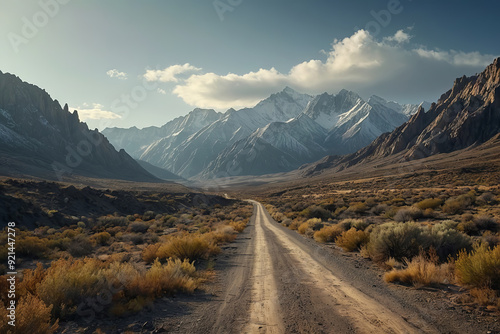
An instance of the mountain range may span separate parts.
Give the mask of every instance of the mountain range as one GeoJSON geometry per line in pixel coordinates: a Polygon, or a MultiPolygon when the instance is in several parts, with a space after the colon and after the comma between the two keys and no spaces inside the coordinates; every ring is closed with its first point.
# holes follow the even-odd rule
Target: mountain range
{"type": "MultiPolygon", "coordinates": [[[[316,96],[298,93],[287,86],[283,91],[273,94],[253,107],[238,110],[230,109],[223,114],[209,109],[195,109],[186,116],[177,118],[161,127],[149,127],[140,130],[134,127],[129,129],[109,128],[102,131],[115,147],[124,149],[134,157],[170,171],[185,178],[208,179],[244,175],[259,175],[290,171],[304,164],[312,162],[330,154],[344,154],[351,153],[367,145],[383,133],[391,131],[403,123],[418,110],[419,105],[401,105],[373,95],[366,101],[353,91],[341,90],[336,96],[326,93],[316,96]]],[[[426,108],[429,103],[422,103],[426,108]]]]}

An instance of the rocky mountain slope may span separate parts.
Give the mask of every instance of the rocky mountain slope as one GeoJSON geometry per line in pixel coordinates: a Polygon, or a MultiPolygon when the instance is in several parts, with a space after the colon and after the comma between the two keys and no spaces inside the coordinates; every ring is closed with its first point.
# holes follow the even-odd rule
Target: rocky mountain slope
{"type": "Polygon", "coordinates": [[[316,173],[325,169],[344,168],[363,162],[374,160],[398,154],[402,155],[402,160],[412,160],[426,157],[441,153],[447,153],[479,145],[486,142],[500,132],[500,58],[498,58],[479,75],[468,77],[464,76],[455,80],[452,89],[441,96],[437,103],[433,103],[427,112],[423,106],[405,123],[397,128],[393,132],[384,134],[379,137],[370,145],[352,154],[342,157],[329,156],[303,170],[307,174],[316,173]]]}
{"type": "Polygon", "coordinates": [[[97,177],[143,181],[156,181],[159,180],[145,170],[123,150],[116,151],[104,136],[96,130],[89,130],[85,123],[80,122],[77,111],[70,113],[67,104],[62,108],[58,101],[51,98],[48,93],[36,86],[26,83],[14,75],[0,72],[0,174],[5,175],[25,176],[24,175],[38,176],[51,179],[61,179],[72,174],[97,177]]]}

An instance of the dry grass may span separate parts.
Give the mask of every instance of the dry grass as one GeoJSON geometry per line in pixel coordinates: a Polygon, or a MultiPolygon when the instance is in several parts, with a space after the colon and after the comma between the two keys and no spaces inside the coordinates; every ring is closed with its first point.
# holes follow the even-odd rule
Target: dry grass
{"type": "Polygon", "coordinates": [[[384,280],[389,283],[396,282],[424,286],[435,284],[440,284],[449,282],[451,271],[449,263],[440,265],[434,261],[427,259],[424,255],[419,255],[407,263],[407,267],[403,269],[393,269],[392,271],[385,273],[384,280]]]}

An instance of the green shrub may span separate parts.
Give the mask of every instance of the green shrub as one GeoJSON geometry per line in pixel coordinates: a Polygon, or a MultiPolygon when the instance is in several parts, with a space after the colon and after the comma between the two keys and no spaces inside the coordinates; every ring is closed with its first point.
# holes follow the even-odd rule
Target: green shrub
{"type": "Polygon", "coordinates": [[[410,207],[408,208],[402,208],[395,214],[393,219],[398,222],[406,222],[413,221],[417,219],[422,217],[423,213],[421,212],[423,211],[416,207],[410,207]]]}
{"type": "Polygon", "coordinates": [[[367,245],[367,249],[368,253],[373,260],[377,262],[383,262],[391,258],[391,257],[401,262],[404,258],[410,259],[419,254],[420,247],[426,249],[429,247],[429,242],[422,237],[423,229],[424,228],[414,223],[385,223],[374,228],[370,235],[370,240],[367,245]]]}
{"type": "Polygon", "coordinates": [[[444,222],[440,224],[433,226],[430,232],[431,240],[431,245],[435,250],[441,261],[446,261],[449,256],[454,256],[458,254],[458,252],[464,249],[466,250],[470,250],[472,246],[472,239],[467,235],[458,231],[450,226],[452,224],[444,222]]]}

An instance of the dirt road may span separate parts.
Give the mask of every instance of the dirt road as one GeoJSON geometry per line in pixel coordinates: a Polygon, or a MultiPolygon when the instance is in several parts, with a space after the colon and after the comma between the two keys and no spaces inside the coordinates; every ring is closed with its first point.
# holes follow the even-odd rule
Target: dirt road
{"type": "Polygon", "coordinates": [[[254,215],[248,227],[235,243],[228,247],[217,261],[216,270],[220,273],[214,290],[194,300],[187,298],[176,301],[177,314],[171,315],[156,326],[175,333],[487,333],[488,328],[445,304],[428,300],[432,293],[391,286],[383,282],[378,271],[374,269],[369,261],[353,257],[317,244],[275,223],[260,203],[252,201],[254,208],[254,215]]]}

